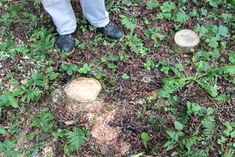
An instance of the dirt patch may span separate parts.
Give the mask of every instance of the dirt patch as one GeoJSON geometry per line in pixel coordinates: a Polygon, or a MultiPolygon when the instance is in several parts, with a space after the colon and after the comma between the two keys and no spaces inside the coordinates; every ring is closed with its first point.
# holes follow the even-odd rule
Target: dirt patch
{"type": "Polygon", "coordinates": [[[99,148],[101,155],[107,156],[108,155],[122,156],[130,150],[130,144],[119,138],[120,136],[121,128],[111,125],[117,116],[122,116],[120,115],[116,115],[121,113],[120,103],[116,102],[111,103],[107,103],[100,99],[93,102],[87,103],[81,103],[73,99],[69,99],[65,94],[62,88],[54,91],[52,95],[52,99],[54,103],[53,105],[56,110],[61,110],[62,107],[68,116],[69,117],[63,116],[61,117],[63,122],[67,125],[72,125],[74,121],[70,119],[72,119],[79,114],[84,120],[83,125],[90,129],[91,135],[91,139],[89,143],[92,145],[96,144],[99,148]]]}

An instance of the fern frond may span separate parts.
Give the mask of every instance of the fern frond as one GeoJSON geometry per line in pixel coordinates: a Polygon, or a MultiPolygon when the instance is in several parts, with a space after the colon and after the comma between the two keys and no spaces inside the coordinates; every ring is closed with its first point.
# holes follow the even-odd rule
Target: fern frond
{"type": "Polygon", "coordinates": [[[133,18],[134,17],[121,15],[119,16],[123,19],[121,21],[122,23],[125,27],[133,32],[136,27],[136,25],[133,19],[133,18]]]}
{"type": "Polygon", "coordinates": [[[84,129],[80,128],[73,128],[73,131],[68,131],[65,135],[68,141],[64,149],[66,154],[68,154],[68,155],[77,150],[81,147],[81,145],[85,144],[85,143],[87,139],[86,135],[86,131],[84,129]]]}

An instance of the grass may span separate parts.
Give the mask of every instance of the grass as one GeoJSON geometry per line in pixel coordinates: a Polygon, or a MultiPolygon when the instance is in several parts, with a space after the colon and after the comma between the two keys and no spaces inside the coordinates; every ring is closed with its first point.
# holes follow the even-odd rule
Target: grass
{"type": "MultiPolygon", "coordinates": [[[[107,1],[107,8],[111,14],[111,19],[121,25],[125,32],[125,37],[119,41],[114,41],[106,38],[97,32],[93,26],[88,25],[81,13],[81,8],[76,8],[77,19],[79,28],[74,35],[76,39],[76,51],[71,57],[66,57],[53,51],[56,33],[50,18],[44,11],[38,1],[15,1],[1,0],[0,5],[0,116],[0,156],[34,156],[49,146],[53,147],[56,157],[62,154],[69,155],[83,154],[90,152],[90,156],[102,156],[102,152],[94,148],[95,144],[90,141],[89,128],[84,128],[85,124],[80,117],[70,117],[65,111],[55,109],[51,102],[51,93],[72,79],[81,76],[93,77],[99,80],[103,86],[102,96],[106,102],[111,103],[116,101],[127,102],[125,108],[128,114],[118,116],[112,125],[122,127],[120,138],[130,143],[131,148],[125,156],[142,156],[146,155],[157,156],[186,156],[191,157],[214,156],[233,157],[235,153],[235,34],[234,0],[203,1],[195,0],[190,1],[186,0],[172,1],[139,0],[107,1]],[[175,32],[185,28],[192,29],[198,33],[201,41],[200,45],[195,53],[186,55],[178,54],[171,49],[170,43],[175,32]],[[65,124],[64,119],[72,119],[77,122],[70,127],[65,124]]],[[[78,6],[77,2],[73,2],[73,6],[78,6]]]]}

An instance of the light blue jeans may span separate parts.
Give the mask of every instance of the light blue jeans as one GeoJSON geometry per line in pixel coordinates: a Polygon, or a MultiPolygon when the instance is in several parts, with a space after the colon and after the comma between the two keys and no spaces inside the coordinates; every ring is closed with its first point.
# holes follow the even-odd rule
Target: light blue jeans
{"type": "MultiPolygon", "coordinates": [[[[77,26],[76,23],[76,18],[73,9],[71,5],[70,0],[42,0],[42,3],[44,8],[51,16],[55,25],[57,28],[57,32],[61,35],[69,34],[74,32],[75,31],[77,26]]],[[[109,23],[109,15],[107,11],[105,9],[105,0],[80,0],[80,1],[85,18],[94,26],[100,28],[98,27],[103,27],[109,23]]]]}

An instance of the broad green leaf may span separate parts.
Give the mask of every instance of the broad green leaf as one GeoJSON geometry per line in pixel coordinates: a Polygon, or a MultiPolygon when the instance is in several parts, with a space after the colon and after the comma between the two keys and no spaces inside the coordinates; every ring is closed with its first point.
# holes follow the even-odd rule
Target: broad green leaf
{"type": "Polygon", "coordinates": [[[225,66],[224,68],[224,72],[230,74],[231,75],[235,75],[235,65],[228,65],[230,66],[225,66]]]}
{"type": "Polygon", "coordinates": [[[18,104],[17,100],[10,94],[12,93],[5,93],[1,95],[0,98],[0,106],[4,105],[13,107],[14,108],[18,108],[19,107],[18,104]]]}
{"type": "Polygon", "coordinates": [[[0,141],[0,154],[4,153],[2,154],[5,154],[2,156],[7,157],[21,157],[23,156],[19,154],[21,153],[17,150],[16,151],[16,147],[14,143],[8,139],[7,139],[3,142],[0,141]]]}
{"type": "Polygon", "coordinates": [[[176,132],[172,130],[167,130],[166,133],[171,137],[169,138],[174,139],[176,134],[176,132]]]}
{"type": "Polygon", "coordinates": [[[190,17],[187,15],[189,14],[187,14],[182,10],[176,14],[176,18],[175,21],[179,22],[183,22],[187,21],[190,17]]]}
{"type": "Polygon", "coordinates": [[[150,9],[151,10],[157,7],[159,3],[158,0],[147,0],[146,6],[147,4],[147,9],[150,9]]]}
{"type": "Polygon", "coordinates": [[[225,151],[225,153],[221,156],[224,157],[234,157],[235,153],[235,151],[231,148],[229,148],[229,149],[225,151]]]}
{"type": "Polygon", "coordinates": [[[233,64],[235,64],[235,52],[229,55],[229,61],[233,64]]]}
{"type": "Polygon", "coordinates": [[[214,109],[210,107],[208,107],[207,110],[207,115],[212,115],[214,113],[214,109]]]}
{"type": "Polygon", "coordinates": [[[214,131],[215,124],[215,120],[213,116],[206,116],[203,120],[202,122],[204,129],[205,134],[210,135],[212,135],[213,129],[214,131]]]}
{"type": "MultiPolygon", "coordinates": [[[[213,48],[217,48],[218,46],[217,38],[213,37],[209,40],[209,46],[213,48]]],[[[207,39],[207,41],[208,41],[208,40],[207,39]]]]}
{"type": "Polygon", "coordinates": [[[74,71],[77,70],[78,66],[75,64],[70,64],[70,68],[74,71]]]}
{"type": "Polygon", "coordinates": [[[143,142],[145,148],[146,150],[148,146],[148,142],[150,138],[149,137],[148,133],[147,132],[143,132],[141,135],[141,138],[143,142]]]}
{"type": "Polygon", "coordinates": [[[73,70],[72,69],[68,69],[67,72],[68,75],[72,75],[73,74],[73,70]]]}
{"type": "Polygon", "coordinates": [[[37,73],[36,72],[32,72],[32,76],[31,74],[33,80],[36,80],[37,78],[37,73]]]}
{"type": "Polygon", "coordinates": [[[90,70],[91,72],[91,65],[90,65],[86,63],[82,66],[84,67],[79,68],[78,71],[80,73],[87,74],[90,70]]]}
{"type": "Polygon", "coordinates": [[[175,67],[180,71],[184,71],[184,68],[182,64],[175,64],[175,67]]]}
{"type": "Polygon", "coordinates": [[[180,131],[181,130],[183,129],[183,124],[179,123],[181,122],[175,121],[174,124],[175,128],[180,131]]]}
{"type": "MultiPolygon", "coordinates": [[[[232,131],[231,133],[231,137],[235,139],[235,131],[232,131]]],[[[235,129],[235,128],[234,127],[234,129],[235,129]]]]}
{"type": "Polygon", "coordinates": [[[196,31],[198,32],[200,37],[205,37],[209,31],[208,30],[204,25],[200,26],[201,25],[197,25],[196,31]]]}
{"type": "Polygon", "coordinates": [[[197,138],[193,137],[188,139],[183,139],[182,143],[183,143],[188,150],[191,150],[191,147],[196,143],[196,139],[197,138]]]}
{"type": "Polygon", "coordinates": [[[180,139],[178,138],[182,136],[185,134],[181,131],[178,131],[168,130],[166,131],[167,135],[169,135],[172,140],[177,141],[180,139]]]}
{"type": "Polygon", "coordinates": [[[231,132],[234,130],[232,126],[231,127],[230,123],[227,123],[225,124],[227,128],[225,128],[227,129],[223,131],[224,135],[226,136],[230,136],[231,132]]]}
{"type": "Polygon", "coordinates": [[[125,81],[126,80],[130,78],[126,73],[122,74],[121,78],[122,77],[125,81]]]}
{"type": "Polygon", "coordinates": [[[157,92],[157,96],[161,98],[167,98],[171,95],[170,94],[167,90],[163,89],[161,89],[157,92]]]}
{"type": "Polygon", "coordinates": [[[205,91],[213,97],[216,97],[218,94],[216,86],[211,86],[208,82],[204,81],[204,82],[197,81],[202,87],[205,91]]]}
{"type": "Polygon", "coordinates": [[[197,66],[197,71],[208,71],[210,68],[209,63],[206,61],[200,61],[197,66]]]}
{"type": "Polygon", "coordinates": [[[6,132],[6,131],[2,125],[0,125],[0,135],[3,134],[7,133],[6,132]]]}
{"type": "Polygon", "coordinates": [[[219,35],[226,37],[228,36],[228,28],[226,26],[221,25],[220,24],[219,29],[218,31],[219,35]]]}
{"type": "Polygon", "coordinates": [[[64,64],[61,64],[61,68],[64,70],[67,70],[68,69],[68,65],[64,64]]]}

